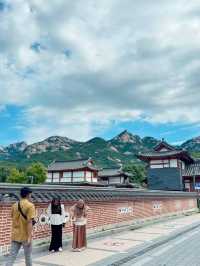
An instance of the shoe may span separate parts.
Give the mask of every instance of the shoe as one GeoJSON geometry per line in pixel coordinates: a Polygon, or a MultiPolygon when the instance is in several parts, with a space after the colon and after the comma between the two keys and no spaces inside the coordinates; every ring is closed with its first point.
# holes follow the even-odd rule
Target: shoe
{"type": "Polygon", "coordinates": [[[56,250],[51,250],[51,253],[54,253],[55,251],[56,250]]]}
{"type": "Polygon", "coordinates": [[[60,252],[64,251],[63,250],[60,246],[59,251],[60,252]]]}

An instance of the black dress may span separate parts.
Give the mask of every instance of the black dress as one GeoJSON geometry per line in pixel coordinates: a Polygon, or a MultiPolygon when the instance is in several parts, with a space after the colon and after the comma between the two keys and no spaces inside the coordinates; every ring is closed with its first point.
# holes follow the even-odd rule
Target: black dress
{"type": "Polygon", "coordinates": [[[49,249],[49,251],[53,251],[51,250],[58,251],[60,247],[61,249],[62,247],[62,226],[64,225],[60,224],[62,225],[51,225],[51,230],[52,234],[51,241],[49,249]]]}
{"type": "Polygon", "coordinates": [[[49,249],[49,251],[58,251],[60,247],[61,249],[62,247],[62,229],[64,221],[65,213],[64,209],[64,205],[62,205],[60,204],[55,206],[51,204],[48,209],[49,217],[50,217],[51,229],[51,241],[49,249]],[[56,215],[57,216],[57,220],[55,223],[55,221],[52,217],[52,215],[56,215]]]}

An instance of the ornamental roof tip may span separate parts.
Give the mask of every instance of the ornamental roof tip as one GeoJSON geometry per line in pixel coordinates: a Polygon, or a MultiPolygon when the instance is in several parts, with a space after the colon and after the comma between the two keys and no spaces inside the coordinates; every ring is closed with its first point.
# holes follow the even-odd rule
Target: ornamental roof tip
{"type": "Polygon", "coordinates": [[[163,139],[159,142],[159,143],[155,145],[153,149],[156,150],[162,145],[168,149],[171,150],[176,150],[176,148],[168,143],[163,139]]]}

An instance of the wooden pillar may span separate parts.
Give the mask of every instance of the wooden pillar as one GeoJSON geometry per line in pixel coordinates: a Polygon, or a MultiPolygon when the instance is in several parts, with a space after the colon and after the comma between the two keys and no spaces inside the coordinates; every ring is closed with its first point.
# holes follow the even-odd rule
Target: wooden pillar
{"type": "Polygon", "coordinates": [[[196,180],[195,175],[193,175],[193,189],[195,192],[195,186],[196,180]]]}
{"type": "Polygon", "coordinates": [[[59,172],[59,183],[60,183],[63,177],[63,172],[59,172]]]}
{"type": "Polygon", "coordinates": [[[71,183],[73,183],[73,171],[71,171],[71,183]]]}
{"type": "Polygon", "coordinates": [[[93,184],[93,177],[95,173],[96,172],[92,172],[91,170],[91,181],[93,184]]]}
{"type": "Polygon", "coordinates": [[[84,170],[84,181],[86,181],[86,170],[84,170]]]}

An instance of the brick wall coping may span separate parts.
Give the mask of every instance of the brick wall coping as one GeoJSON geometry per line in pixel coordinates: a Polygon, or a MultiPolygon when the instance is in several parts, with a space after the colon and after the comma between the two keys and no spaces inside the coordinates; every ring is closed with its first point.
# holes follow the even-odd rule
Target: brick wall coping
{"type": "MultiPolygon", "coordinates": [[[[47,202],[51,201],[53,197],[59,196],[63,201],[75,201],[82,198],[88,201],[103,201],[122,200],[126,200],[134,198],[167,198],[171,197],[182,198],[197,198],[197,193],[184,192],[176,191],[156,191],[141,189],[114,188],[108,187],[104,188],[94,187],[80,187],[56,185],[30,185],[33,192],[32,197],[34,202],[47,202]]],[[[20,188],[26,185],[21,184],[12,184],[0,183],[0,202],[8,202],[17,200],[19,197],[20,188]]]]}

